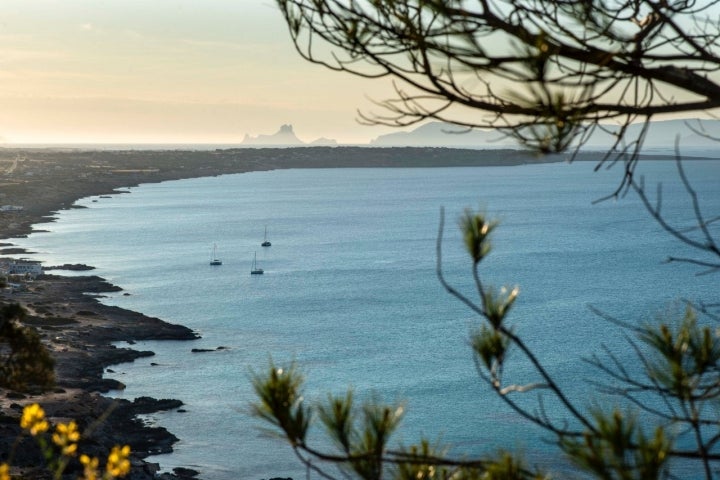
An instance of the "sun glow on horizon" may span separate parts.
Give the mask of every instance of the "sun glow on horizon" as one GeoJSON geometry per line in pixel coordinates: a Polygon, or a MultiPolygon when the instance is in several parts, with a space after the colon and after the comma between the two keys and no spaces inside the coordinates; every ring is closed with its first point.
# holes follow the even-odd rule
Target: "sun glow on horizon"
{"type": "Polygon", "coordinates": [[[4,64],[0,76],[0,139],[4,144],[97,143],[240,143],[245,135],[272,134],[283,124],[293,124],[300,139],[309,142],[324,136],[342,143],[366,143],[390,128],[361,126],[356,119],[357,108],[373,108],[369,98],[383,99],[390,95],[389,85],[332,72],[302,60],[293,47],[280,12],[271,0],[157,0],[151,3],[137,0],[99,4],[91,0],[75,0],[70,2],[7,0],[0,16],[0,58],[4,64]]]}

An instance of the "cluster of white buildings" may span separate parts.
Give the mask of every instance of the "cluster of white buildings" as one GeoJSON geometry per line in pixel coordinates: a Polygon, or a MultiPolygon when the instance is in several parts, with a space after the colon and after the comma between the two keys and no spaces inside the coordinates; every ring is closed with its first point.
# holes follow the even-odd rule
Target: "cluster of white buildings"
{"type": "Polygon", "coordinates": [[[9,277],[13,275],[29,277],[33,278],[44,273],[40,262],[24,260],[4,259],[0,259],[0,276],[9,277]]]}

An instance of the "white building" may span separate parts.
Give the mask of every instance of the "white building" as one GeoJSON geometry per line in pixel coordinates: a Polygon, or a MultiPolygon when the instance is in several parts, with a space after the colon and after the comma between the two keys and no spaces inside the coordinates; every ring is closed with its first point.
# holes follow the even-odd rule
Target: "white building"
{"type": "Polygon", "coordinates": [[[11,264],[9,274],[14,275],[24,275],[28,274],[32,276],[40,275],[43,273],[42,266],[39,262],[20,261],[16,261],[11,264]]]}
{"type": "Polygon", "coordinates": [[[4,205],[0,206],[0,212],[6,212],[21,211],[25,208],[23,206],[11,205],[4,205]]]}

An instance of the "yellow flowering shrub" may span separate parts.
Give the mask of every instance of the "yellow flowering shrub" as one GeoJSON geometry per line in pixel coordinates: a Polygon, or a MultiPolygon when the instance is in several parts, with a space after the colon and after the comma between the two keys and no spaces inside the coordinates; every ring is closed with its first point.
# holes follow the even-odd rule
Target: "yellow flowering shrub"
{"type": "Polygon", "coordinates": [[[62,455],[73,456],[77,453],[77,443],[80,438],[80,433],[78,432],[76,423],[72,421],[67,424],[58,424],[52,438],[54,444],[58,446],[61,450],[62,455]]]}
{"type": "MultiPolygon", "coordinates": [[[[47,462],[48,468],[56,480],[61,478],[70,458],[78,454],[78,443],[81,437],[76,422],[60,423],[56,426],[50,438],[52,442],[48,442],[45,433],[49,431],[50,425],[41,406],[35,403],[24,407],[20,422],[21,428],[36,439],[47,462]]],[[[130,471],[131,464],[129,458],[131,451],[129,445],[123,446],[114,446],[108,456],[104,473],[100,476],[99,459],[82,454],[78,457],[83,469],[83,473],[79,480],[110,480],[126,476],[130,471]]],[[[0,480],[11,480],[10,473],[10,464],[4,463],[0,465],[0,480]]]]}
{"type": "Polygon", "coordinates": [[[31,404],[24,408],[20,424],[22,428],[28,431],[32,436],[36,436],[40,433],[47,431],[49,427],[49,424],[45,418],[45,412],[39,404],[31,404]]]}
{"type": "Polygon", "coordinates": [[[126,445],[122,448],[118,446],[113,447],[111,452],[108,457],[106,468],[107,473],[114,477],[121,477],[126,475],[130,470],[130,460],[129,462],[130,447],[126,445]]]}
{"type": "Polygon", "coordinates": [[[83,480],[97,480],[99,475],[98,470],[99,461],[97,457],[89,457],[84,454],[80,456],[80,461],[83,466],[84,471],[83,474],[83,480]]]}

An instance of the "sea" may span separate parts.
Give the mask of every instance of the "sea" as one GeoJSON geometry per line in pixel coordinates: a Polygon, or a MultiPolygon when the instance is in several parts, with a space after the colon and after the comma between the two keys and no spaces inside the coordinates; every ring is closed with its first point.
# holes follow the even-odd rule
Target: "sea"
{"type": "MultiPolygon", "coordinates": [[[[592,162],[473,168],[377,168],[277,170],[139,185],[112,195],[79,199],[75,208],[58,212],[53,222],[35,226],[40,231],[12,241],[49,265],[83,263],[123,290],[100,301],[184,325],[202,335],[200,340],[139,342],[131,348],[156,352],[154,356],[115,366],[106,374],[128,386],[112,395],[129,399],[145,396],[182,399],[184,411],[160,412],[143,417],[150,424],[163,426],[180,438],[172,453],[149,457],[167,472],[176,467],[196,468],[204,479],[321,478],[304,467],[287,444],[265,423],[251,414],[254,375],[265,373],[271,365],[296,368],[304,375],[303,402],[315,405],[351,389],[357,399],[403,406],[405,416],[390,444],[409,446],[424,438],[447,447],[450,456],[477,457],[508,449],[522,452],[530,464],[555,472],[564,468],[550,437],[508,408],[478,375],[468,339],[483,320],[442,287],[436,274],[438,237],[442,253],[441,268],[448,282],[469,301],[480,302],[458,226],[466,208],[500,221],[492,237],[493,250],[478,268],[486,285],[519,287],[521,293],[506,319],[579,408],[611,407],[621,401],[600,394],[597,382],[611,381],[586,361],[594,356],[609,363],[609,352],[630,369],[641,367],[629,342],[633,335],[607,318],[635,325],[682,316],[685,302],[717,302],[718,276],[693,263],[666,263],[668,256],[708,260],[663,230],[631,191],[600,202],[620,186],[622,165],[597,170],[592,162]],[[264,275],[249,274],[255,255],[264,275]],[[209,266],[213,245],[223,265],[209,266]],[[272,247],[260,247],[266,227],[272,247]],[[444,230],[438,230],[444,209],[444,230]]],[[[679,179],[676,162],[648,160],[638,166],[653,205],[660,205],[663,217],[682,230],[695,226],[695,204],[679,179]]],[[[720,160],[684,161],[684,170],[706,218],[716,218],[720,209],[720,160]]],[[[570,417],[546,391],[534,390],[512,396],[532,411],[558,419],[570,417]]],[[[527,385],[539,379],[519,350],[510,350],[504,374],[507,384],[527,385]]],[[[310,441],[322,449],[332,449],[319,425],[310,432],[310,441]]]]}

